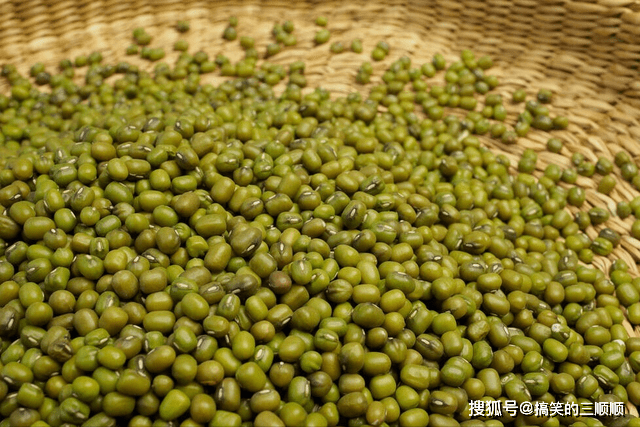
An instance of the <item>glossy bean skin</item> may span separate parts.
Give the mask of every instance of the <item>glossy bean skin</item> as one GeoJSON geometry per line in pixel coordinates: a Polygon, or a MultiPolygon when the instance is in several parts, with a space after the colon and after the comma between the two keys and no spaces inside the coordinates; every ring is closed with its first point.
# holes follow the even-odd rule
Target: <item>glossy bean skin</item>
{"type": "MultiPolygon", "coordinates": [[[[298,22],[275,23],[268,43],[255,42],[233,15],[220,36],[227,44],[239,38],[245,57],[234,63],[221,54],[212,59],[204,50],[188,53],[190,35],[175,43],[176,63],[158,62],[166,53],[142,27],[132,31],[134,45],[125,52],[155,63],[153,73],[130,63],[107,64],[99,51],[59,63],[59,75],[38,62],[28,72],[41,91],[9,64],[1,70],[10,90],[0,97],[0,338],[0,410],[6,425],[90,425],[329,426],[500,425],[513,420],[471,420],[467,402],[508,399],[518,402],[639,401],[640,347],[622,322],[640,323],[640,283],[622,257],[601,272],[601,257],[615,256],[631,238],[640,237],[640,222],[630,223],[629,237],[614,223],[608,206],[597,206],[588,188],[613,197],[627,184],[640,189],[637,165],[626,152],[596,159],[576,152],[570,161],[559,161],[573,146],[565,133],[569,121],[553,103],[563,95],[548,89],[519,88],[508,100],[492,70],[493,60],[464,49],[456,59],[437,54],[419,65],[406,56],[384,61],[400,49],[387,41],[352,40],[350,54],[329,20],[319,16],[313,44],[338,56],[365,53],[378,64],[363,62],[354,79],[363,85],[382,76],[366,97],[356,93],[341,97],[311,86],[318,82],[302,60],[285,65],[257,62],[260,48],[276,58],[298,42],[298,22]],[[537,149],[524,149],[519,160],[487,148],[485,137],[509,146],[527,135],[537,149]],[[214,85],[199,80],[215,69],[226,78],[214,85]],[[75,74],[86,67],[83,84],[73,80],[75,74]],[[284,80],[284,93],[271,88],[284,80]]],[[[638,198],[617,205],[616,215],[623,219],[640,211],[638,198]]],[[[514,423],[556,425],[554,420],[519,418],[514,423]]],[[[180,20],[175,29],[187,34],[190,24],[180,20]]]]}

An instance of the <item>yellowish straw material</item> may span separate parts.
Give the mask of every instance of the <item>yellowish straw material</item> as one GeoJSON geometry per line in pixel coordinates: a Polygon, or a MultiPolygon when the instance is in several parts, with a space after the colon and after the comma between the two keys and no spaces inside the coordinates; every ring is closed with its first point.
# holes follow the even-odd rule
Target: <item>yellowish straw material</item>
{"type": "MultiPolygon", "coordinates": [[[[517,145],[507,146],[488,138],[481,138],[492,150],[505,153],[514,163],[525,148],[539,152],[538,174],[550,163],[568,167],[572,153],[580,152],[591,162],[602,156],[612,159],[616,151],[625,150],[637,161],[640,152],[640,0],[573,1],[569,0],[415,0],[290,1],[280,0],[229,1],[179,0],[0,0],[0,63],[14,63],[23,74],[37,60],[54,70],[60,60],[96,50],[102,52],[105,62],[128,61],[151,70],[152,65],[136,57],[125,57],[124,50],[131,42],[132,29],[143,26],[153,38],[152,45],[167,49],[167,63],[178,57],[170,48],[177,39],[187,39],[193,52],[202,49],[212,56],[221,52],[234,61],[243,55],[238,41],[226,42],[221,36],[230,15],[238,16],[238,34],[255,37],[257,50],[264,53],[274,23],[289,19],[294,22],[298,44],[269,59],[273,63],[287,64],[295,60],[305,61],[309,89],[320,85],[341,96],[353,91],[367,92],[368,87],[355,84],[355,72],[379,40],[387,40],[392,49],[384,61],[375,64],[372,84],[378,84],[383,71],[400,56],[409,55],[416,65],[429,61],[435,53],[442,53],[448,61],[456,60],[463,48],[490,55],[495,65],[491,72],[500,78],[499,92],[506,98],[517,88],[525,89],[530,98],[540,88],[550,88],[555,94],[551,112],[568,116],[570,127],[553,133],[566,143],[560,154],[545,151],[546,140],[552,135],[542,131],[531,132],[529,137],[519,139],[517,145]],[[364,53],[330,54],[329,44],[314,46],[315,18],[320,15],[328,17],[331,41],[341,41],[348,46],[355,37],[363,40],[364,53]],[[190,20],[191,30],[183,35],[174,30],[177,20],[190,20]]],[[[587,207],[604,206],[614,213],[606,225],[622,234],[622,243],[608,258],[596,257],[594,264],[606,271],[615,258],[626,260],[635,276],[639,276],[640,242],[629,235],[632,218],[622,220],[615,215],[616,201],[633,199],[639,193],[618,176],[618,184],[609,197],[596,192],[597,181],[579,176],[577,184],[587,189],[587,207]]],[[[509,124],[515,124],[517,109],[506,102],[509,124]]],[[[221,82],[222,76],[206,75],[202,82],[221,82]]],[[[603,225],[590,230],[590,237],[594,237],[603,225]]],[[[7,92],[6,82],[0,82],[0,92],[7,92]]],[[[638,335],[627,322],[629,333],[638,335]]]]}

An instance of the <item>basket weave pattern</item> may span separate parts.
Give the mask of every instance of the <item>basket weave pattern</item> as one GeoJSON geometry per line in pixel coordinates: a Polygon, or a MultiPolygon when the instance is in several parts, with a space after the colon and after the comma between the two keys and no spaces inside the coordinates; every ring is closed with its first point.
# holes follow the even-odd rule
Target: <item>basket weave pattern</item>
{"type": "MultiPolygon", "coordinates": [[[[403,55],[411,56],[414,66],[430,61],[434,53],[442,53],[448,62],[457,59],[462,49],[490,55],[495,65],[491,72],[500,78],[499,92],[508,100],[515,89],[523,87],[531,98],[539,88],[550,88],[555,94],[550,112],[568,116],[571,124],[566,130],[551,132],[564,141],[561,154],[550,153],[544,148],[550,133],[534,130],[511,147],[481,136],[486,145],[509,156],[513,164],[526,147],[539,151],[538,174],[547,164],[555,163],[563,167],[569,166],[571,153],[581,151],[590,162],[602,156],[612,158],[617,151],[626,150],[634,160],[640,158],[640,0],[608,0],[586,1],[556,0],[475,0],[297,1],[272,0],[234,1],[163,0],[156,1],[128,0],[0,0],[0,63],[14,63],[23,74],[36,61],[43,62],[49,70],[56,70],[59,60],[98,50],[110,64],[124,59],[150,70],[154,66],[136,57],[125,57],[124,50],[131,42],[131,31],[143,26],[153,38],[151,46],[163,46],[167,52],[166,62],[172,63],[178,55],[170,49],[176,39],[187,39],[191,53],[201,49],[213,56],[222,52],[234,62],[244,56],[238,42],[226,42],[221,36],[230,15],[239,18],[238,34],[255,37],[257,50],[262,53],[272,40],[270,32],[274,23],[290,19],[296,25],[297,46],[287,48],[268,61],[284,64],[304,60],[309,89],[320,85],[339,96],[354,91],[368,92],[368,87],[355,84],[355,72],[362,62],[370,60],[370,52],[379,40],[387,40],[392,50],[384,61],[374,64],[373,84],[379,83],[382,73],[390,63],[403,55]],[[341,41],[347,46],[355,38],[363,39],[364,53],[330,54],[328,44],[314,46],[315,18],[320,15],[328,16],[331,41],[341,41]],[[190,20],[191,30],[184,35],[174,30],[177,20],[190,20]]],[[[613,214],[606,224],[587,230],[593,239],[601,228],[607,226],[622,234],[622,242],[609,258],[595,257],[594,264],[607,270],[612,259],[622,258],[629,264],[634,275],[639,275],[640,242],[628,235],[633,218],[622,220],[615,215],[616,201],[633,199],[639,193],[616,172],[618,184],[609,197],[596,192],[598,178],[578,178],[577,184],[587,189],[587,206],[606,206],[613,214]]],[[[519,108],[507,102],[508,124],[514,124],[519,108]]],[[[225,79],[214,73],[203,77],[202,82],[220,82],[225,79]]],[[[7,93],[8,85],[1,81],[0,92],[7,93]]]]}

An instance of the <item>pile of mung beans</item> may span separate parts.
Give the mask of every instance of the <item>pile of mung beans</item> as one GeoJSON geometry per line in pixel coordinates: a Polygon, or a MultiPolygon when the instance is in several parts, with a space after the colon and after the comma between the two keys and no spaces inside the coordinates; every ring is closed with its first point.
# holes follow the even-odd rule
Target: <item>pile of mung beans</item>
{"type": "MultiPolygon", "coordinates": [[[[605,224],[611,215],[640,217],[640,198],[618,204],[616,213],[596,206],[573,215],[569,208],[585,204],[585,189],[575,185],[578,176],[600,176],[597,190],[607,194],[616,186],[615,173],[640,188],[639,169],[626,152],[594,163],[575,153],[568,170],[552,164],[536,175],[537,152],[526,150],[517,165],[480,144],[484,134],[510,145],[529,133],[567,128],[567,118],[550,114],[553,92],[523,87],[506,100],[497,94],[491,59],[465,51],[451,64],[438,54],[426,64],[413,64],[408,56],[396,59],[364,99],[358,92],[338,98],[321,88],[306,92],[305,64],[299,60],[286,67],[263,60],[296,43],[292,21],[275,25],[267,52],[258,52],[252,38],[238,33],[233,17],[221,36],[244,49],[246,57],[234,64],[221,53],[212,59],[205,51],[190,53],[185,39],[173,45],[180,57],[174,65],[158,62],[151,73],[127,62],[105,64],[99,51],[61,62],[56,73],[37,63],[25,77],[8,63],[1,68],[11,92],[0,96],[0,426],[259,427],[361,427],[640,426],[637,417],[531,416],[527,415],[471,416],[469,401],[579,404],[625,402],[640,405],[640,338],[630,337],[622,322],[640,323],[640,278],[633,278],[624,260],[614,260],[608,273],[589,265],[595,256],[609,256],[622,238],[605,224]],[[200,74],[215,72],[230,78],[218,86],[200,83],[200,74]],[[505,123],[507,102],[523,106],[515,125],[505,123]],[[277,97],[273,87],[281,81],[287,86],[277,97]],[[598,238],[590,239],[585,231],[597,226],[598,238]]],[[[126,53],[159,62],[166,54],[143,29],[136,29],[126,53]]],[[[362,52],[362,40],[334,40],[326,53],[362,52]]],[[[320,16],[315,42],[322,45],[330,39],[330,25],[320,16]]],[[[383,40],[368,55],[375,62],[395,53],[383,40]]],[[[352,83],[369,83],[374,67],[365,60],[352,83]]],[[[546,146],[554,154],[563,151],[562,139],[553,136],[546,146]]],[[[630,235],[640,238],[640,221],[635,222],[630,235]]],[[[177,31],[189,32],[189,22],[179,21],[177,31]]]]}

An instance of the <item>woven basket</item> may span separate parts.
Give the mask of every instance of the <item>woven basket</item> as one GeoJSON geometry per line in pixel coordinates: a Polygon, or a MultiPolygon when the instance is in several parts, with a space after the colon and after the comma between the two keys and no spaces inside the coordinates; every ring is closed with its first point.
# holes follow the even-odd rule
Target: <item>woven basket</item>
{"type": "MultiPolygon", "coordinates": [[[[264,52],[273,24],[288,19],[294,22],[298,44],[269,59],[273,63],[288,64],[295,60],[305,61],[309,89],[320,85],[338,95],[356,91],[367,92],[369,88],[355,84],[355,72],[379,40],[387,40],[392,50],[384,61],[374,64],[373,84],[379,83],[382,73],[390,63],[403,55],[409,55],[417,65],[429,61],[435,53],[442,53],[448,62],[457,59],[462,49],[471,49],[477,54],[489,54],[494,60],[493,73],[500,78],[499,92],[507,98],[516,88],[524,88],[531,98],[539,88],[550,88],[555,94],[551,112],[568,116],[571,124],[566,130],[552,132],[566,143],[560,154],[549,153],[544,147],[551,134],[535,130],[515,145],[507,146],[488,138],[482,138],[485,145],[510,157],[513,164],[526,147],[539,151],[538,173],[549,163],[568,166],[571,153],[580,152],[591,162],[602,156],[612,158],[617,151],[625,150],[636,160],[640,153],[640,0],[458,0],[312,1],[256,0],[250,1],[144,0],[0,0],[0,63],[14,63],[23,74],[35,61],[41,61],[50,69],[55,69],[59,60],[98,50],[110,64],[125,59],[124,50],[131,42],[131,31],[143,26],[153,38],[152,45],[165,47],[169,64],[178,57],[170,48],[179,37],[188,40],[192,52],[202,49],[211,55],[222,52],[233,61],[244,56],[238,42],[225,42],[221,36],[231,14],[239,17],[238,34],[255,36],[258,52],[264,52]],[[364,53],[330,54],[328,44],[314,46],[315,18],[320,15],[328,16],[331,41],[343,41],[347,46],[355,38],[363,39],[364,53]],[[190,20],[191,30],[184,35],[174,30],[177,20],[190,20]]],[[[597,179],[579,177],[577,184],[587,189],[587,205],[607,207],[613,215],[606,225],[622,234],[622,243],[609,258],[596,257],[594,264],[607,271],[613,259],[622,258],[629,264],[634,275],[639,276],[640,242],[628,235],[633,219],[622,220],[615,216],[616,201],[632,199],[638,195],[631,185],[618,177],[618,185],[609,197],[596,192],[597,179]]],[[[515,123],[517,108],[507,103],[508,123],[515,123]]],[[[125,57],[141,67],[151,69],[152,65],[136,57],[125,57]]],[[[203,82],[222,82],[225,78],[212,74],[203,76],[203,82]]],[[[590,237],[595,238],[601,227],[589,230],[590,237]]],[[[6,82],[1,81],[0,92],[8,92],[6,82]]],[[[627,323],[630,334],[640,335],[627,323]]]]}

